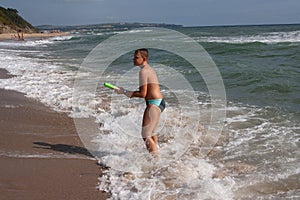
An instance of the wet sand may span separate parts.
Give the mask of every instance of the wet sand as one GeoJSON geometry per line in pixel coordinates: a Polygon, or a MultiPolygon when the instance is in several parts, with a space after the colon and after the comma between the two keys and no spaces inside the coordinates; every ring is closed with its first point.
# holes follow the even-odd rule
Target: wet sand
{"type": "MultiPolygon", "coordinates": [[[[73,120],[64,113],[59,113],[54,111],[40,103],[32,99],[25,97],[24,94],[14,91],[0,89],[0,189],[1,199],[10,200],[15,200],[19,199],[26,200],[45,199],[50,200],[65,199],[83,199],[96,200],[107,199],[108,195],[101,191],[97,190],[98,178],[101,173],[101,167],[97,165],[97,162],[83,146],[76,132],[73,120]]],[[[6,70],[0,69],[0,78],[9,78],[10,76],[6,70]]]]}

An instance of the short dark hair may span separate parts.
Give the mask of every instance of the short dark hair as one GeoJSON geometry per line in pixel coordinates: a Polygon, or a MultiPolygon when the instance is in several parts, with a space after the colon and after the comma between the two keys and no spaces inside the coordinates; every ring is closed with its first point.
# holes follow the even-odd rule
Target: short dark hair
{"type": "Polygon", "coordinates": [[[138,49],[135,51],[135,55],[137,53],[140,53],[143,58],[148,58],[148,49],[144,48],[140,48],[142,49],[138,49]]]}

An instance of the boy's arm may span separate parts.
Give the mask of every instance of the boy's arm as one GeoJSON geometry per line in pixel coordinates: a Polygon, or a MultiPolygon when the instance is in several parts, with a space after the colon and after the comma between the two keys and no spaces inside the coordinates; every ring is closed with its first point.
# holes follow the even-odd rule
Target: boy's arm
{"type": "MultiPolygon", "coordinates": [[[[141,98],[145,98],[147,93],[147,76],[146,71],[142,70],[141,70],[139,74],[139,84],[140,86],[138,91],[134,91],[130,93],[128,90],[128,96],[131,98],[136,97],[141,98]]],[[[127,94],[126,95],[127,97],[127,94]]]]}
{"type": "Polygon", "coordinates": [[[119,94],[123,94],[130,98],[136,97],[141,98],[145,98],[147,93],[147,76],[145,72],[140,71],[139,78],[140,82],[140,86],[138,91],[130,91],[123,89],[125,88],[120,87],[117,89],[114,90],[119,94]]]}

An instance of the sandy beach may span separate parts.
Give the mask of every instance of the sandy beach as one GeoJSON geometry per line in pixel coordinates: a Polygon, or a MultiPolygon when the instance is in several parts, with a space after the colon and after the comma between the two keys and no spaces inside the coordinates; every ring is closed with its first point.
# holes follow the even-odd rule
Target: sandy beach
{"type": "MultiPolygon", "coordinates": [[[[34,200],[45,199],[49,200],[66,199],[83,199],[96,200],[106,199],[108,195],[101,191],[97,190],[98,178],[101,173],[101,168],[84,147],[76,133],[75,127],[72,119],[65,114],[56,112],[36,101],[28,98],[19,92],[0,89],[0,175],[0,189],[1,199],[10,200],[34,200]]],[[[12,77],[6,70],[0,69],[0,79],[12,77]]]]}
{"type": "MultiPolygon", "coordinates": [[[[24,40],[29,39],[43,39],[51,37],[65,36],[70,34],[66,32],[54,32],[52,33],[23,33],[23,36],[24,40]]],[[[18,40],[17,35],[17,33],[3,33],[1,34],[0,35],[0,41],[3,40],[18,40]]]]}

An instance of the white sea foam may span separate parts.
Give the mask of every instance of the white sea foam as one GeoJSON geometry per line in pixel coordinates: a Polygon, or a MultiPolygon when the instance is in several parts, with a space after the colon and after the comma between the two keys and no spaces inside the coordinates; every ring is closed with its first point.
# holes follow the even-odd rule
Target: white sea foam
{"type": "Polygon", "coordinates": [[[54,41],[50,39],[42,39],[40,40],[34,40],[18,41],[14,41],[0,42],[0,46],[4,46],[17,47],[27,47],[42,46],[46,46],[48,44],[52,44],[54,41]]]}
{"type": "Polygon", "coordinates": [[[203,128],[187,115],[180,118],[180,111],[168,106],[161,116],[161,121],[158,127],[160,149],[158,158],[153,158],[147,151],[144,143],[140,136],[141,128],[141,120],[144,107],[144,102],[129,104],[127,101],[125,105],[120,99],[115,99],[113,106],[117,107],[119,111],[113,110],[109,113],[102,113],[97,115],[104,125],[99,129],[107,134],[101,134],[93,142],[99,144],[99,150],[98,155],[100,160],[100,164],[111,168],[100,178],[100,189],[112,193],[111,199],[213,199],[232,199],[233,195],[232,188],[235,184],[232,178],[227,178],[222,180],[213,178],[215,166],[204,159],[204,154],[201,153],[201,137],[205,133],[203,128]]]}
{"type": "Polygon", "coordinates": [[[50,41],[63,41],[70,40],[75,37],[72,35],[68,35],[66,36],[58,36],[49,38],[50,41]]]}
{"type": "Polygon", "coordinates": [[[34,154],[19,152],[4,152],[0,151],[0,156],[6,157],[17,158],[31,158],[48,159],[76,159],[91,160],[95,160],[95,159],[90,157],[78,155],[66,154],[68,153],[60,154],[49,153],[39,154],[34,154]]]}
{"type": "MultiPolygon", "coordinates": [[[[56,41],[64,41],[72,39],[75,36],[69,35],[67,36],[61,36],[46,38],[47,39],[31,40],[30,39],[23,41],[1,41],[0,44],[0,48],[1,46],[18,47],[29,47],[42,46],[46,46],[50,44],[52,44],[56,41]]],[[[26,51],[25,49],[24,51],[26,51]]]]}
{"type": "Polygon", "coordinates": [[[26,94],[30,97],[38,99],[44,103],[58,110],[71,110],[72,101],[72,89],[70,83],[75,76],[75,72],[69,71],[61,71],[58,66],[52,65],[45,63],[41,63],[29,58],[22,57],[2,52],[0,58],[0,62],[3,63],[5,68],[12,74],[17,75],[17,76],[10,79],[3,79],[0,81],[0,85],[2,88],[20,91],[26,94]]]}
{"type": "Polygon", "coordinates": [[[159,166],[161,161],[144,163],[153,170],[148,173],[137,174],[133,173],[125,173],[112,169],[100,178],[101,183],[99,188],[106,191],[110,191],[112,195],[109,199],[190,199],[232,199],[232,194],[231,189],[234,184],[233,179],[213,179],[212,174],[214,170],[214,166],[198,158],[191,158],[189,159],[183,158],[161,168],[159,166]]]}
{"type": "Polygon", "coordinates": [[[14,108],[18,108],[23,106],[21,105],[12,105],[6,104],[8,105],[1,105],[0,107],[9,108],[7,109],[14,108]]]}
{"type": "Polygon", "coordinates": [[[300,42],[300,31],[293,31],[289,32],[274,32],[262,34],[254,35],[231,36],[216,37],[212,36],[206,37],[207,36],[199,37],[195,37],[194,39],[199,42],[207,42],[228,43],[239,44],[246,43],[251,43],[258,42],[270,44],[271,43],[291,42],[292,43],[296,42],[300,42]]]}

